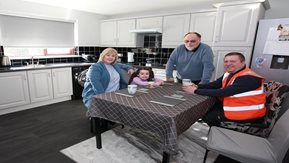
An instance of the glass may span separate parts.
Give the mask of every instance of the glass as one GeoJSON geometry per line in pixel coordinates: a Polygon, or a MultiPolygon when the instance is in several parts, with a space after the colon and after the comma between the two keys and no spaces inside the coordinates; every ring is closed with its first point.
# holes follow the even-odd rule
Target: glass
{"type": "Polygon", "coordinates": [[[182,79],[182,82],[183,86],[188,86],[192,85],[192,83],[190,79],[182,79]]]}
{"type": "Polygon", "coordinates": [[[127,87],[128,91],[128,93],[131,94],[135,94],[137,90],[137,85],[128,85],[128,89],[127,87]]]}
{"type": "Polygon", "coordinates": [[[148,83],[148,87],[151,88],[153,88],[154,81],[149,81],[148,83]]]}

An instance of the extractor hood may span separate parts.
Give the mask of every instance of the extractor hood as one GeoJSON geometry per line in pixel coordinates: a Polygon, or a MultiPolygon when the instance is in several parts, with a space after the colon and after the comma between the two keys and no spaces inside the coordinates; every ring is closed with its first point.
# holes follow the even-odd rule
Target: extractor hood
{"type": "Polygon", "coordinates": [[[148,29],[134,29],[129,31],[129,32],[134,33],[162,33],[161,29],[157,28],[152,28],[148,29]]]}

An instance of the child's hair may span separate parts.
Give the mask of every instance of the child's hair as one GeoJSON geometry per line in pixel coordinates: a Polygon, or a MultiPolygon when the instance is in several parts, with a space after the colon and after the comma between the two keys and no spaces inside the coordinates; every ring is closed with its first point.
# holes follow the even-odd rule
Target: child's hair
{"type": "Polygon", "coordinates": [[[132,74],[128,83],[128,85],[129,83],[130,85],[133,80],[133,78],[137,77],[141,70],[145,70],[149,71],[149,76],[148,81],[152,81],[154,78],[154,71],[153,73],[152,68],[148,67],[141,67],[137,69],[137,71],[132,74]]]}

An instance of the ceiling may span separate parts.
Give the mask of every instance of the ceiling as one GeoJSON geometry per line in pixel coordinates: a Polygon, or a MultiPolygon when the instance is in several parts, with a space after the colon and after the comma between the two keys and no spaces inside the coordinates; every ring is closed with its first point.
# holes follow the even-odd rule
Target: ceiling
{"type": "MultiPolygon", "coordinates": [[[[21,0],[23,1],[42,4],[54,6],[83,11],[96,13],[103,15],[113,15],[133,13],[139,12],[143,12],[161,10],[167,10],[177,8],[183,8],[181,7],[187,8],[191,6],[193,7],[205,5],[210,5],[216,3],[227,1],[231,0],[21,0]]],[[[241,0],[234,0],[239,1],[241,0]]]]}

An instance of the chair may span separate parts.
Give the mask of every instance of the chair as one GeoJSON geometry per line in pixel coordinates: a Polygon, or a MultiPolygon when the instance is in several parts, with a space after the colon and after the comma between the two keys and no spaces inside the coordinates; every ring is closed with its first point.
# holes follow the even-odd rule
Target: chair
{"type": "Polygon", "coordinates": [[[289,127],[288,123],[289,119],[289,95],[284,100],[284,102],[281,107],[277,120],[267,138],[262,137],[236,131],[219,127],[211,127],[209,132],[208,139],[206,146],[207,149],[205,154],[204,161],[205,163],[207,155],[209,151],[213,151],[220,154],[236,160],[241,162],[256,163],[281,163],[284,158],[289,147],[289,127]]]}

